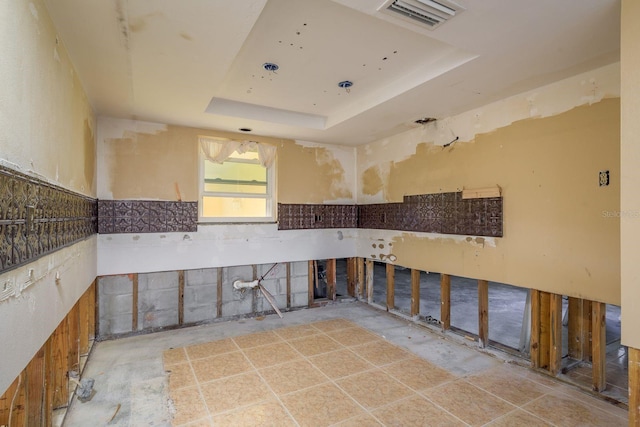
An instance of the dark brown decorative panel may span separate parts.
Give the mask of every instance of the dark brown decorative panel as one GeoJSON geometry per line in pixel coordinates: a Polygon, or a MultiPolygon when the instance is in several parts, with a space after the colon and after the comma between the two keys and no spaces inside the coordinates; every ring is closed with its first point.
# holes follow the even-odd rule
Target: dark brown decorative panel
{"type": "Polygon", "coordinates": [[[97,232],[97,204],[95,200],[10,169],[0,165],[0,272],[6,271],[24,264],[44,255],[88,237],[97,232]]]}
{"type": "Polygon", "coordinates": [[[462,199],[462,192],[445,193],[405,196],[403,203],[396,203],[344,206],[354,208],[355,219],[342,225],[338,222],[332,222],[330,226],[325,224],[324,215],[320,213],[320,221],[317,221],[319,212],[323,212],[322,207],[328,208],[333,205],[279,205],[279,229],[342,228],[349,228],[351,223],[357,224],[357,228],[380,229],[448,234],[503,237],[503,206],[501,197],[489,198],[462,199]]]}
{"type": "Polygon", "coordinates": [[[280,230],[303,229],[342,228],[357,228],[357,206],[353,205],[320,205],[298,204],[278,204],[278,216],[279,220],[278,227],[280,230]]]}
{"type": "Polygon", "coordinates": [[[98,232],[102,234],[123,233],[146,233],[169,232],[197,232],[198,209],[197,202],[151,201],[127,200],[98,200],[98,232]]]}

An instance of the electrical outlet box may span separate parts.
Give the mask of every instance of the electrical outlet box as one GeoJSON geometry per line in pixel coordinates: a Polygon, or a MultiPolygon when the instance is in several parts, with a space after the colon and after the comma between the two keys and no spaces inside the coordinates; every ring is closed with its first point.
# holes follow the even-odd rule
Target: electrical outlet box
{"type": "Polygon", "coordinates": [[[599,171],[599,185],[600,187],[604,186],[608,186],[610,181],[609,172],[609,170],[599,171]]]}

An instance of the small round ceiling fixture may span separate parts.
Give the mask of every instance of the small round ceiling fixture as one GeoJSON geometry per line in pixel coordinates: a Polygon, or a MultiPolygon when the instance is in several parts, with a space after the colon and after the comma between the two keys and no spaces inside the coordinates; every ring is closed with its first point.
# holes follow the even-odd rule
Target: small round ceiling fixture
{"type": "Polygon", "coordinates": [[[246,127],[241,128],[237,129],[242,132],[251,132],[252,130],[253,129],[246,127]]]}
{"type": "Polygon", "coordinates": [[[269,62],[267,62],[263,64],[263,68],[267,71],[272,72],[278,71],[279,67],[277,64],[269,62]]]}
{"type": "Polygon", "coordinates": [[[338,86],[341,88],[347,89],[352,87],[353,86],[353,82],[349,81],[350,80],[346,80],[338,83],[338,86]]]}

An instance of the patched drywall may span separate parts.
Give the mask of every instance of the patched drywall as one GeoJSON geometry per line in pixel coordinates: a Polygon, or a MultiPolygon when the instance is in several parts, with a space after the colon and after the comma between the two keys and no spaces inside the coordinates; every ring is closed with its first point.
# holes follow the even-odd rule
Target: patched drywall
{"type": "MultiPolygon", "coordinates": [[[[401,201],[404,195],[445,192],[500,185],[504,199],[504,238],[495,238],[493,246],[473,239],[453,239],[447,236],[394,233],[392,237],[394,263],[404,266],[474,278],[484,279],[620,305],[620,279],[619,218],[615,215],[619,210],[620,173],[619,150],[620,99],[605,99],[591,105],[581,106],[550,117],[522,120],[489,133],[476,135],[473,141],[459,141],[447,147],[426,143],[417,143],[415,153],[403,160],[391,162],[384,187],[386,201],[401,201]],[[609,170],[610,186],[599,187],[599,171],[609,170]]],[[[377,232],[369,231],[370,238],[375,238],[377,232]]],[[[360,255],[371,257],[368,252],[360,255]]]]}
{"type": "Polygon", "coordinates": [[[365,170],[362,175],[362,194],[369,196],[373,196],[379,193],[383,190],[384,186],[380,171],[380,168],[377,164],[376,166],[372,166],[365,170]]]}
{"type": "Polygon", "coordinates": [[[278,157],[279,162],[278,173],[278,198],[280,203],[352,203],[354,199],[354,177],[355,149],[351,147],[331,146],[301,142],[297,142],[293,144],[284,144],[279,148],[278,157]]]}
{"type": "Polygon", "coordinates": [[[199,149],[198,140],[199,136],[244,140],[249,139],[278,146],[282,144],[281,140],[277,139],[203,129],[105,117],[100,117],[98,121],[98,197],[102,199],[124,200],[131,199],[198,201],[199,149]]]}
{"type": "Polygon", "coordinates": [[[194,128],[101,117],[98,128],[98,173],[99,181],[98,197],[104,199],[133,199],[198,201],[199,181],[199,155],[198,136],[206,136],[242,140],[248,139],[275,145],[277,149],[277,200],[283,203],[353,202],[355,182],[355,149],[351,147],[332,146],[194,128]]]}
{"type": "Polygon", "coordinates": [[[59,38],[42,1],[15,0],[3,5],[3,15],[10,18],[4,19],[0,28],[0,83],[2,87],[2,107],[0,111],[0,162],[25,173],[31,173],[61,186],[89,196],[96,196],[92,166],[95,162],[93,133],[94,125],[94,115],[66,51],[63,41],[59,38]]]}

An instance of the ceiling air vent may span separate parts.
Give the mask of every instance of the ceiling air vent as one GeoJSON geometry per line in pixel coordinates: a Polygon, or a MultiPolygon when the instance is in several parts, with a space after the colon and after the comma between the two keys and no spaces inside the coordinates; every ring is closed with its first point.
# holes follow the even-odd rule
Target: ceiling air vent
{"type": "Polygon", "coordinates": [[[392,0],[385,3],[380,9],[382,12],[392,13],[396,16],[400,15],[406,20],[419,23],[430,29],[434,29],[455,16],[463,10],[461,7],[451,2],[442,0],[437,1],[433,0],[392,0]]]}

